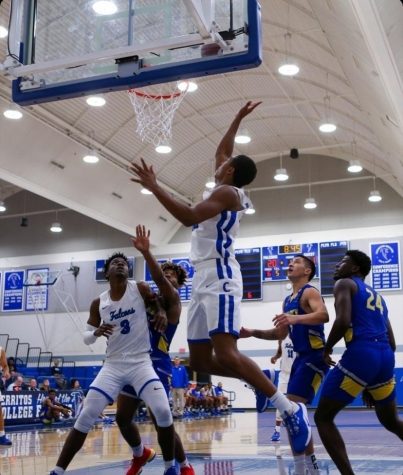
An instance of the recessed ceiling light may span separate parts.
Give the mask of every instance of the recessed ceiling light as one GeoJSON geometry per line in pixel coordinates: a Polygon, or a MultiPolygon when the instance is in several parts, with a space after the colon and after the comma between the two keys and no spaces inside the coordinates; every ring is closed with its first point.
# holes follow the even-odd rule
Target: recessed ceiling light
{"type": "Polygon", "coordinates": [[[95,164],[99,162],[99,158],[93,150],[92,152],[91,152],[83,157],[83,161],[86,163],[91,164],[95,164]]]}
{"type": "Polygon", "coordinates": [[[89,96],[86,100],[87,104],[93,107],[101,107],[105,105],[106,101],[103,96],[89,96]]]}
{"type": "Polygon", "coordinates": [[[300,68],[295,64],[291,63],[286,63],[288,64],[283,64],[278,68],[278,72],[283,75],[286,76],[293,76],[299,73],[300,68]]]}
{"type": "Polygon", "coordinates": [[[196,82],[192,81],[180,81],[177,86],[180,91],[185,92],[185,91],[189,92],[193,92],[197,90],[198,88],[198,86],[196,82]]]}
{"type": "Polygon", "coordinates": [[[8,31],[4,26],[0,26],[0,38],[4,38],[8,36],[8,31]]]}
{"type": "Polygon", "coordinates": [[[117,8],[116,4],[112,1],[108,0],[100,0],[93,3],[92,7],[95,12],[96,13],[100,15],[111,15],[117,12],[117,8]]]}
{"type": "Polygon", "coordinates": [[[235,136],[235,142],[239,144],[245,144],[250,143],[251,139],[251,138],[245,131],[244,133],[240,133],[240,134],[235,136]]]}
{"type": "Polygon", "coordinates": [[[334,132],[337,128],[337,127],[335,124],[331,123],[323,123],[319,125],[319,130],[323,133],[330,133],[334,132]]]}
{"type": "Polygon", "coordinates": [[[206,188],[211,189],[215,188],[216,184],[215,179],[214,177],[209,177],[206,182],[205,184],[206,188]]]}
{"type": "Polygon", "coordinates": [[[163,144],[156,146],[156,148],[155,149],[157,153],[166,154],[171,152],[172,150],[172,148],[168,145],[164,145],[163,144]]]}
{"type": "Polygon", "coordinates": [[[153,193],[149,190],[145,188],[142,188],[141,191],[142,194],[147,195],[152,195],[153,193]]]}
{"type": "Polygon", "coordinates": [[[6,207],[4,201],[0,201],[0,212],[5,212],[7,208],[6,207]]]}
{"type": "Polygon", "coordinates": [[[15,108],[9,108],[3,112],[4,117],[5,117],[8,119],[14,120],[18,120],[22,118],[23,115],[21,111],[15,108]]]}

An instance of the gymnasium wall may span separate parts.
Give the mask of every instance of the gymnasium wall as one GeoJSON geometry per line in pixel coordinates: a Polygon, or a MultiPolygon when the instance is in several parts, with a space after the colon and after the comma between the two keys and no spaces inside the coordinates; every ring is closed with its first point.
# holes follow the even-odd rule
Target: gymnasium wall
{"type": "MultiPolygon", "coordinates": [[[[58,284],[62,291],[72,296],[78,308],[78,312],[67,313],[62,307],[53,289],[49,291],[50,311],[43,313],[0,313],[1,333],[7,333],[23,342],[28,342],[33,346],[43,347],[55,354],[77,360],[77,364],[95,364],[103,359],[105,344],[101,339],[91,347],[84,346],[80,334],[88,317],[88,310],[91,300],[108,287],[106,283],[95,283],[95,260],[104,258],[112,254],[113,248],[104,250],[45,254],[30,256],[1,258],[0,263],[0,270],[36,267],[65,270],[58,284]],[[76,279],[67,270],[71,261],[81,269],[76,279]]],[[[289,234],[243,237],[237,240],[237,247],[265,246],[289,243],[316,242],[335,240],[346,240],[350,242],[350,248],[358,248],[369,253],[369,243],[386,240],[398,240],[403,247],[403,224],[378,227],[364,228],[354,228],[294,232],[291,240],[289,234]]],[[[257,328],[269,328],[274,315],[280,311],[282,299],[289,293],[285,282],[263,284],[263,301],[242,303],[243,326],[257,328]]],[[[393,291],[383,293],[389,308],[390,317],[395,334],[398,347],[396,362],[397,367],[403,368],[403,326],[402,315],[403,291],[393,291]]],[[[267,366],[269,356],[274,353],[278,343],[253,339],[240,340],[240,349],[250,356],[263,368],[267,366]]],[[[223,381],[225,388],[237,391],[236,407],[253,407],[253,400],[250,390],[246,389],[243,382],[224,378],[214,378],[213,382],[223,381]]],[[[172,353],[187,354],[186,327],[187,304],[185,302],[182,317],[182,321],[172,345],[172,353]]],[[[189,250],[189,242],[171,244],[153,249],[154,254],[161,257],[175,257],[186,256],[189,250]]],[[[143,260],[137,257],[135,268],[135,279],[143,279],[143,260]]],[[[328,332],[334,317],[333,298],[325,299],[332,320],[326,327],[328,332]]],[[[133,248],[117,248],[129,255],[134,255],[133,248]]],[[[337,360],[342,351],[341,343],[335,355],[337,360]]]]}

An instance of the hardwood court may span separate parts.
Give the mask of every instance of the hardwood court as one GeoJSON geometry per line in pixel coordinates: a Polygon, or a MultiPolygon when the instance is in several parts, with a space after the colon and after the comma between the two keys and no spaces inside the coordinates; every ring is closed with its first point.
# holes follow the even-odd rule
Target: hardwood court
{"type": "MultiPolygon", "coordinates": [[[[178,421],[176,427],[182,439],[197,474],[227,475],[249,473],[269,475],[273,474],[288,475],[293,474],[291,453],[283,430],[281,443],[270,443],[274,419],[274,412],[267,412],[258,416],[254,411],[248,413],[234,413],[230,416],[205,419],[194,419],[178,421]]],[[[373,412],[369,411],[344,411],[339,417],[337,421],[347,443],[350,456],[357,475],[382,474],[403,475],[403,446],[401,441],[380,426],[373,412]]],[[[45,428],[8,432],[14,446],[0,448],[0,475],[46,475],[54,465],[63,444],[69,428],[45,428]]],[[[100,425],[90,433],[83,449],[76,457],[67,473],[78,475],[112,475],[124,474],[130,458],[130,451],[115,425],[100,425]]],[[[324,450],[314,429],[318,457],[324,475],[336,475],[338,472],[324,450]]],[[[149,423],[143,423],[140,427],[145,445],[157,446],[155,431],[149,423]]],[[[163,471],[162,457],[158,457],[143,469],[143,475],[161,475],[163,471]]]]}

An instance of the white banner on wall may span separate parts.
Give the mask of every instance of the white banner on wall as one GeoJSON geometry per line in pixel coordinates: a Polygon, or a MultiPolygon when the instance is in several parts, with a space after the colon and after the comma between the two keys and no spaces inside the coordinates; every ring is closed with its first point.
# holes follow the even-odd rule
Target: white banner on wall
{"type": "Polygon", "coordinates": [[[26,290],[25,311],[44,311],[48,309],[48,285],[40,285],[44,282],[47,283],[49,274],[49,268],[42,268],[38,269],[27,269],[27,277],[25,282],[26,290]]]}

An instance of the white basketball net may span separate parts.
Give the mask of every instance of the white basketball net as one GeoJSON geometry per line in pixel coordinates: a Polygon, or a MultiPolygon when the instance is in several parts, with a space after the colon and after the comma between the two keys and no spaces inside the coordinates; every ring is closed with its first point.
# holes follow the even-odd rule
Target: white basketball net
{"type": "Polygon", "coordinates": [[[137,124],[136,130],[142,141],[151,143],[156,146],[163,145],[168,145],[172,136],[172,124],[175,112],[185,96],[187,89],[183,91],[178,89],[178,83],[167,83],[161,85],[155,93],[155,86],[152,94],[148,91],[137,89],[131,89],[128,91],[135,113],[137,124]]]}

